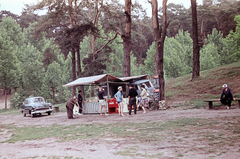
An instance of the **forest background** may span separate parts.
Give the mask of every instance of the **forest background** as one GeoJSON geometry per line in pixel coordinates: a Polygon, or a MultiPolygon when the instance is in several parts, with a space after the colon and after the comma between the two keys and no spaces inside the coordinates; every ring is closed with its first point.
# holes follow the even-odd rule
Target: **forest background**
{"type": "MultiPolygon", "coordinates": [[[[67,101],[72,95],[71,88],[62,87],[62,85],[72,81],[72,64],[74,51],[78,53],[75,63],[75,67],[82,69],[74,71],[78,77],[82,77],[96,75],[106,73],[119,77],[123,77],[123,65],[124,61],[123,40],[122,36],[117,35],[118,32],[124,32],[125,17],[124,16],[124,5],[117,0],[113,0],[102,3],[97,0],[88,1],[88,0],[77,1],[74,25],[75,29],[69,29],[71,24],[70,20],[69,7],[65,4],[63,0],[45,1],[33,6],[26,6],[24,11],[19,16],[8,11],[0,11],[0,18],[0,87],[9,94],[13,94],[11,101],[11,107],[18,108],[24,99],[31,95],[36,96],[42,96],[46,99],[52,99],[54,103],[62,103],[67,101]],[[43,15],[39,15],[35,14],[36,10],[47,9],[47,13],[43,15]],[[79,45],[79,50],[70,50],[69,44],[79,45]],[[80,67],[77,62],[80,59],[80,67]]],[[[198,25],[200,52],[200,69],[205,70],[239,61],[240,57],[240,2],[236,0],[209,0],[197,6],[198,20],[198,25]]],[[[170,79],[192,73],[193,57],[192,23],[191,9],[178,4],[169,3],[167,6],[167,17],[170,22],[167,31],[167,35],[164,45],[164,65],[165,79],[170,79]]],[[[155,51],[154,35],[151,16],[150,18],[141,5],[136,2],[132,4],[131,51],[131,75],[148,74],[151,78],[154,73],[154,57],[155,51]]],[[[90,87],[85,87],[85,97],[90,97],[90,87]]],[[[162,9],[160,6],[159,11],[159,21],[161,26],[162,20],[162,9]]]]}

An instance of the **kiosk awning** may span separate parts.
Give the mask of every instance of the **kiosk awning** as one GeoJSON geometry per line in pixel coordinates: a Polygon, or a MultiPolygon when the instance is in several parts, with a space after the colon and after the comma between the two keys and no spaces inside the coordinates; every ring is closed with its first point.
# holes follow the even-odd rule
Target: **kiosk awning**
{"type": "Polygon", "coordinates": [[[125,81],[136,79],[140,79],[138,78],[145,79],[149,79],[148,75],[138,75],[140,76],[135,76],[125,77],[119,78],[120,80],[125,81]]]}
{"type": "Polygon", "coordinates": [[[87,84],[92,84],[90,83],[97,84],[98,84],[102,82],[111,81],[121,81],[122,83],[122,80],[112,75],[107,74],[104,74],[100,75],[93,76],[78,78],[78,79],[69,83],[65,85],[62,86],[65,87],[69,87],[82,85],[87,84]]]}

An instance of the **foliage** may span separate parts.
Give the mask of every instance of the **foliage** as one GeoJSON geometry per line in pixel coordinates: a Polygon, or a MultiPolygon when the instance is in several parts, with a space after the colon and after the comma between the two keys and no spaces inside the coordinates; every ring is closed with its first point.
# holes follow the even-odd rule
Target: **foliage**
{"type": "MultiPolygon", "coordinates": [[[[109,43],[109,47],[111,47],[111,51],[112,50],[109,56],[107,61],[105,62],[106,66],[106,70],[103,72],[105,73],[113,75],[117,77],[122,77],[123,75],[123,45],[121,44],[122,40],[119,36],[110,44],[109,43]]],[[[113,36],[112,33],[109,33],[110,38],[111,37],[113,36]]]]}
{"type": "Polygon", "coordinates": [[[234,20],[238,23],[237,24],[236,31],[235,32],[231,31],[227,38],[227,42],[229,45],[230,50],[231,48],[231,54],[230,54],[232,61],[236,61],[240,60],[240,15],[239,15],[237,16],[236,16],[234,20]]]}
{"type": "Polygon", "coordinates": [[[12,21],[11,18],[4,18],[2,23],[0,25],[0,53],[1,51],[0,58],[0,88],[9,89],[18,86],[17,75],[19,71],[17,65],[18,61],[16,55],[16,46],[13,40],[17,40],[15,39],[13,34],[14,34],[13,30],[17,28],[17,27],[16,23],[13,22],[12,21]],[[9,27],[9,25],[16,26],[16,28],[14,27],[9,27]],[[13,23],[9,24],[9,22],[11,22],[13,23]],[[9,30],[6,29],[10,28],[9,29],[9,30]]]}
{"type": "Polygon", "coordinates": [[[18,88],[20,89],[18,91],[14,93],[14,95],[11,99],[10,101],[11,105],[10,103],[11,108],[18,109],[19,109],[22,104],[24,100],[30,96],[30,93],[26,90],[22,88],[18,88]]]}
{"type": "Polygon", "coordinates": [[[62,73],[61,72],[61,68],[59,63],[58,65],[58,63],[54,61],[54,62],[50,64],[45,75],[44,80],[43,78],[44,83],[49,90],[52,91],[52,98],[54,103],[55,95],[55,94],[57,90],[56,88],[60,85],[61,85],[61,79],[60,81],[62,73]]]}
{"type": "MultiPolygon", "coordinates": [[[[187,74],[191,72],[192,62],[192,52],[191,54],[192,48],[192,39],[190,38],[190,34],[181,30],[180,30],[178,36],[177,34],[175,38],[166,38],[165,41],[164,46],[165,44],[164,51],[164,64],[165,78],[169,78],[178,77],[187,74]]],[[[147,53],[147,58],[144,62],[145,66],[141,65],[141,67],[144,67],[144,73],[150,75],[150,76],[154,75],[154,56],[156,51],[155,50],[155,41],[150,47],[150,48],[147,53]]]]}
{"type": "Polygon", "coordinates": [[[209,45],[204,46],[202,50],[201,48],[200,57],[200,66],[201,70],[205,70],[210,69],[216,67],[220,65],[220,55],[218,54],[217,47],[213,44],[207,44],[209,45]]]}

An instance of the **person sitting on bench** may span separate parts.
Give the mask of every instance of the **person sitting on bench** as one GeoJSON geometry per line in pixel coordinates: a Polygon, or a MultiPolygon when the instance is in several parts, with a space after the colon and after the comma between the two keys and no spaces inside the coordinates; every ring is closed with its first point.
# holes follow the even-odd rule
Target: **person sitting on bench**
{"type": "Polygon", "coordinates": [[[233,93],[231,88],[226,85],[228,84],[225,84],[221,87],[223,88],[222,91],[221,95],[220,100],[223,105],[227,105],[227,109],[230,109],[231,105],[231,101],[234,100],[235,100],[233,93]]]}

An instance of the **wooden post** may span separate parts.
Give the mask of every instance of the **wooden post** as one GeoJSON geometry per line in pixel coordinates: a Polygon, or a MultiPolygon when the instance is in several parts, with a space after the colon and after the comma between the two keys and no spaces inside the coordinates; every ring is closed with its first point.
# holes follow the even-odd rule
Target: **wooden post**
{"type": "Polygon", "coordinates": [[[55,114],[57,112],[59,112],[59,107],[53,107],[54,109],[55,114]]]}
{"type": "Polygon", "coordinates": [[[108,102],[109,96],[109,87],[108,74],[107,76],[107,92],[108,90],[107,100],[108,102]]]}
{"type": "Polygon", "coordinates": [[[208,101],[207,103],[206,101],[206,108],[208,111],[211,107],[212,109],[212,101],[208,101]]]}

